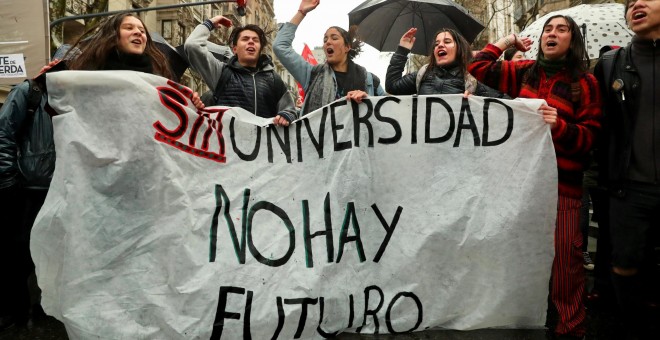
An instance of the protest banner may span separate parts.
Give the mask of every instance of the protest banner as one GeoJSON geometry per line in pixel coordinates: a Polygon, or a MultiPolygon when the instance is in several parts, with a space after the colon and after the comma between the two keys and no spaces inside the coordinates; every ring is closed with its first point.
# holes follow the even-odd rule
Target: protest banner
{"type": "Polygon", "coordinates": [[[382,334],[445,328],[463,330],[491,327],[541,328],[545,320],[557,197],[556,161],[549,129],[536,111],[542,100],[503,100],[462,95],[369,97],[361,104],[338,100],[283,128],[240,109],[218,107],[197,113],[189,102],[190,90],[160,77],[128,71],[65,71],[48,75],[49,104],[61,114],[53,119],[58,160],[51,188],[33,228],[31,246],[45,311],[63,322],[71,339],[104,338],[177,339],[304,339],[328,337],[343,332],[382,334]]]}

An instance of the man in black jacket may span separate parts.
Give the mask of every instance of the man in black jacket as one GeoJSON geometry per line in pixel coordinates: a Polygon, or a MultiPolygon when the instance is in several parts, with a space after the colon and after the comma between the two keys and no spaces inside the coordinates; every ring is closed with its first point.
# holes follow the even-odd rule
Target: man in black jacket
{"type": "Polygon", "coordinates": [[[651,236],[660,230],[660,126],[660,38],[660,0],[627,0],[625,15],[627,22],[636,35],[627,47],[605,53],[596,67],[595,72],[604,94],[603,111],[606,119],[601,151],[603,151],[601,177],[610,191],[610,227],[612,246],[613,282],[629,339],[657,338],[657,328],[653,330],[652,318],[658,318],[654,311],[646,309],[643,268],[648,259],[649,250],[653,240],[651,236]]]}
{"type": "Polygon", "coordinates": [[[214,92],[214,104],[227,106],[240,107],[261,117],[274,119],[274,124],[288,126],[297,116],[293,98],[282,80],[274,70],[271,58],[267,55],[262,54],[263,47],[267,45],[267,37],[261,28],[255,25],[249,25],[235,28],[229,38],[234,56],[225,63],[215,58],[208,50],[206,46],[211,31],[222,26],[231,26],[231,22],[226,18],[220,15],[207,20],[196,28],[186,40],[184,47],[190,63],[195,70],[201,74],[206,83],[214,92]]]}
{"type": "Polygon", "coordinates": [[[23,82],[12,89],[0,111],[0,216],[2,223],[0,230],[0,265],[4,271],[0,283],[0,331],[15,324],[25,324],[28,320],[31,308],[35,308],[39,305],[37,296],[30,297],[28,278],[35,268],[30,256],[29,243],[32,224],[46,196],[55,165],[55,153],[51,118],[46,109],[47,95],[43,92],[45,77],[40,77],[36,80],[23,82]]]}

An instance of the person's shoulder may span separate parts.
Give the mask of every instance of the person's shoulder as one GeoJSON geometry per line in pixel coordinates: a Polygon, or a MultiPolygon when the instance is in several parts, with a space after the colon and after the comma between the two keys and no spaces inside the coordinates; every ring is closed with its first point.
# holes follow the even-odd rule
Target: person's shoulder
{"type": "Polygon", "coordinates": [[[31,87],[31,82],[32,84],[33,80],[25,80],[20,83],[14,86],[14,90],[18,91],[25,92],[27,93],[31,87]]]}
{"type": "Polygon", "coordinates": [[[16,99],[21,98],[19,99],[25,100],[30,94],[30,93],[32,86],[33,80],[25,80],[18,84],[17,84],[13,87],[12,88],[10,92],[11,98],[15,100],[16,99]]]}

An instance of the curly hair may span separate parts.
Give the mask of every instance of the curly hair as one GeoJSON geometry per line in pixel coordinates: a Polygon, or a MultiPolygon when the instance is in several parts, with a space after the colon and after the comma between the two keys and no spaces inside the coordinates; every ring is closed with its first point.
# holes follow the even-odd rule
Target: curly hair
{"type": "Polygon", "coordinates": [[[108,54],[113,50],[117,49],[119,38],[121,24],[126,17],[135,17],[143,23],[147,40],[146,47],[144,52],[151,60],[153,68],[155,74],[171,79],[172,75],[165,56],[156,46],[151,37],[143,21],[137,16],[131,13],[122,13],[108,18],[84,33],[64,57],[64,59],[72,59],[68,64],[69,69],[76,70],[99,70],[104,68],[108,54]],[[72,56],[68,54],[79,53],[78,55],[72,56]]]}

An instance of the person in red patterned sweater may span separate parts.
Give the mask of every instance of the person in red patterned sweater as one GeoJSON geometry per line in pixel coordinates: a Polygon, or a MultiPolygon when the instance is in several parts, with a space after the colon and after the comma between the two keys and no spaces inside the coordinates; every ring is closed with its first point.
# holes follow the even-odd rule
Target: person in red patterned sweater
{"type": "Polygon", "coordinates": [[[540,48],[536,60],[497,61],[503,51],[513,46],[522,51],[527,51],[532,43],[531,39],[518,37],[514,34],[505,37],[493,44],[488,45],[478,53],[468,69],[478,80],[513,97],[544,99],[548,103],[539,107],[539,112],[550,128],[556,153],[558,170],[558,209],[555,232],[555,257],[552,268],[550,297],[558,315],[558,320],[550,328],[558,339],[582,339],[585,333],[585,312],[583,297],[585,279],[581,248],[582,238],[579,226],[583,176],[588,154],[594,144],[596,134],[600,127],[601,109],[601,94],[595,77],[588,73],[588,58],[580,29],[573,19],[567,16],[558,15],[551,17],[545,22],[540,40],[540,48]]]}

